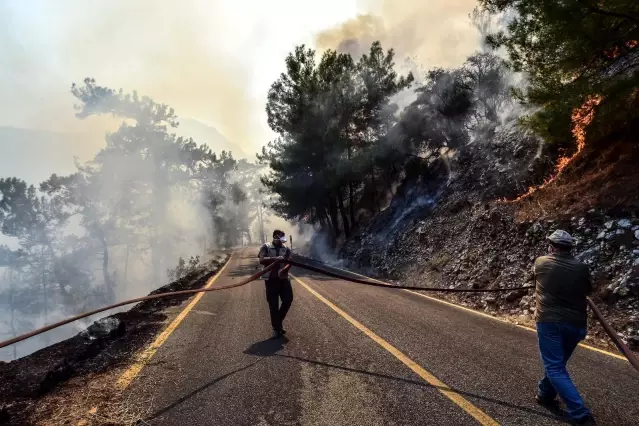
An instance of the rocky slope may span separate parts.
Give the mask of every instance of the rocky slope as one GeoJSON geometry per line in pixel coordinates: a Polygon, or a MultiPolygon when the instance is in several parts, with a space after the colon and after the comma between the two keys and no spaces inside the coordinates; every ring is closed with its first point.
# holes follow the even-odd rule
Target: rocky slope
{"type": "MultiPolygon", "coordinates": [[[[635,218],[614,219],[592,209],[586,216],[555,220],[516,221],[512,207],[477,205],[452,215],[437,214],[408,226],[391,244],[378,244],[374,234],[366,234],[356,243],[351,243],[342,251],[351,266],[415,285],[435,285],[445,288],[506,288],[517,287],[532,283],[532,265],[535,258],[543,254],[546,247],[545,237],[557,228],[571,232],[578,242],[575,251],[577,257],[590,265],[596,289],[594,295],[613,325],[625,341],[635,350],[639,349],[639,220],[635,218]]],[[[471,307],[512,317],[522,322],[530,322],[535,309],[531,291],[514,291],[505,293],[457,296],[457,300],[471,307]]],[[[598,329],[596,335],[603,336],[598,329]]]]}
{"type": "MultiPolygon", "coordinates": [[[[532,283],[532,267],[534,259],[546,251],[545,237],[556,229],[564,229],[578,239],[574,255],[591,266],[595,288],[594,298],[622,338],[635,350],[639,350],[639,213],[634,204],[621,205],[602,202],[596,193],[600,186],[598,179],[606,184],[606,200],[621,200],[615,194],[626,194],[632,189],[623,184],[616,188],[612,175],[595,175],[587,183],[581,170],[595,168],[584,163],[590,156],[583,154],[571,164],[557,181],[524,200],[513,202],[508,201],[553,171],[553,163],[542,159],[550,157],[534,137],[505,128],[497,132],[491,144],[474,147],[453,157],[450,163],[451,172],[444,188],[436,191],[419,181],[405,182],[389,207],[342,245],[339,255],[345,265],[371,274],[416,285],[439,286],[443,288],[510,288],[532,283]],[[581,190],[579,199],[571,201],[563,189],[568,186],[581,190]],[[582,194],[593,194],[585,203],[582,194]]],[[[454,296],[441,295],[468,306],[530,324],[535,308],[531,291],[454,296]]],[[[614,168],[623,169],[622,159],[627,163],[624,178],[634,167],[636,156],[617,157],[618,163],[614,168]]],[[[602,331],[591,321],[593,343],[608,344],[602,331]]]]}

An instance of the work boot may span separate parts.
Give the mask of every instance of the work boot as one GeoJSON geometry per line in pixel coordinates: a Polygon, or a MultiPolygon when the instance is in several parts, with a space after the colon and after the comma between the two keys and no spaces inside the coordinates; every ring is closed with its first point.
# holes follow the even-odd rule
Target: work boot
{"type": "Polygon", "coordinates": [[[547,408],[558,408],[559,406],[559,401],[555,398],[551,398],[543,397],[538,394],[535,397],[536,402],[541,405],[547,408]]]}

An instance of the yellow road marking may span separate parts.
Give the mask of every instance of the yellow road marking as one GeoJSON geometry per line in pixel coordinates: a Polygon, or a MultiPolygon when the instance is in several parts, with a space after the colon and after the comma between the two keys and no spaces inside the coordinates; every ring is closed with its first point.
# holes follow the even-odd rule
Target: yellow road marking
{"type": "MultiPolygon", "coordinates": [[[[125,390],[163,344],[199,301],[203,297],[204,293],[197,293],[195,297],[157,338],[154,342],[141,353],[137,357],[135,361],[119,378],[116,383],[116,387],[120,390],[125,390]]],[[[234,255],[231,255],[224,266],[207,282],[204,288],[210,288],[222,273],[231,260],[234,255]]]]}
{"type": "MultiPolygon", "coordinates": [[[[402,290],[419,296],[448,306],[462,310],[500,322],[507,324],[529,331],[536,333],[536,329],[534,328],[512,323],[512,322],[472,309],[434,297],[430,296],[411,290],[402,290]]],[[[618,359],[628,362],[627,358],[621,355],[582,343],[580,343],[579,346],[586,349],[618,359]]],[[[388,284],[380,280],[357,273],[336,267],[330,266],[328,267],[345,272],[383,284],[388,284]]]]}
{"type": "Polygon", "coordinates": [[[321,295],[307,284],[298,278],[293,277],[296,281],[317,298],[341,316],[383,348],[389,352],[410,369],[429,384],[434,387],[440,392],[478,421],[481,425],[488,426],[498,426],[499,423],[463,397],[422,367],[364,325],[353,318],[340,308],[321,295]]]}
{"type": "MultiPolygon", "coordinates": [[[[404,290],[404,291],[444,304],[482,316],[529,331],[536,333],[537,332],[535,328],[530,327],[513,323],[503,319],[495,317],[491,315],[468,308],[446,301],[411,290],[404,290]]],[[[582,343],[578,345],[583,348],[625,361],[629,361],[624,356],[620,355],[582,343]]]]}

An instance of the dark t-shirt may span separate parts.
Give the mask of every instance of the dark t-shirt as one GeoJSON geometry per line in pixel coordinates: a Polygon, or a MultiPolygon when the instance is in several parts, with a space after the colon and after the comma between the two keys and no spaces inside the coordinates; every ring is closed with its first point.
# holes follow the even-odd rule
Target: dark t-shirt
{"type": "Polygon", "coordinates": [[[575,259],[568,253],[556,253],[551,255],[538,257],[534,265],[534,270],[536,285],[535,295],[536,301],[536,309],[535,318],[537,322],[564,322],[583,327],[587,326],[587,303],[586,296],[592,291],[592,284],[589,269],[587,265],[575,259]]]}

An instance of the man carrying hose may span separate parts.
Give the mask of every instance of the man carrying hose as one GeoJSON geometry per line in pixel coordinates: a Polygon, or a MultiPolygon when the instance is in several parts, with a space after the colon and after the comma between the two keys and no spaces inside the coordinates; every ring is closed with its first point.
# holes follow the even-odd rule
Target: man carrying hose
{"type": "MultiPolygon", "coordinates": [[[[283,321],[292,303],[293,297],[292,286],[288,274],[291,265],[286,265],[280,264],[268,272],[263,277],[265,280],[266,296],[269,307],[271,322],[273,330],[273,338],[279,338],[286,333],[283,327],[283,321]]],[[[286,238],[284,232],[276,229],[273,233],[273,239],[272,243],[263,245],[260,250],[259,255],[259,261],[265,268],[269,265],[278,260],[290,259],[291,253],[290,249],[284,245],[286,238]]]]}
{"type": "Polygon", "coordinates": [[[539,404],[552,407],[557,405],[557,395],[564,401],[569,416],[574,423],[582,425],[595,425],[594,420],[567,372],[566,365],[578,343],[585,338],[587,330],[587,295],[592,291],[592,283],[588,266],[574,259],[571,254],[574,239],[565,231],[557,230],[548,237],[549,244],[548,255],[537,258],[534,264],[537,332],[540,352],[545,372],[544,378],[539,382],[536,399],[539,404]]]}

